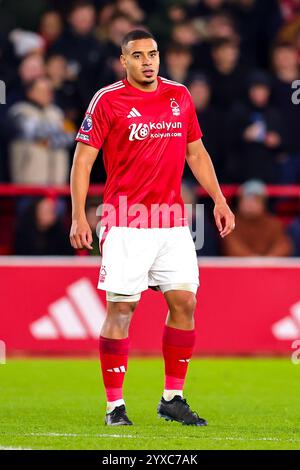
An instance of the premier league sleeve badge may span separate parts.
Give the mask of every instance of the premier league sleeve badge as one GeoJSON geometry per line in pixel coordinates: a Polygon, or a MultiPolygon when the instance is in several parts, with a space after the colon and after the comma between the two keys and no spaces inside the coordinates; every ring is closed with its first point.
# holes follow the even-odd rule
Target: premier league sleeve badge
{"type": "Polygon", "coordinates": [[[92,117],[90,114],[87,114],[84,119],[82,123],[81,128],[84,132],[90,132],[93,126],[92,117]]]}

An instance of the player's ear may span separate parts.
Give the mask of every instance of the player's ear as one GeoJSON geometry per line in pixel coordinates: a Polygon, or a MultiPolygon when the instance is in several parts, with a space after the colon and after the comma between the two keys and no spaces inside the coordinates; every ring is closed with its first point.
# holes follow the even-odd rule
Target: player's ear
{"type": "Polygon", "coordinates": [[[122,53],[120,56],[120,61],[124,69],[126,68],[126,60],[124,55],[122,53]]]}

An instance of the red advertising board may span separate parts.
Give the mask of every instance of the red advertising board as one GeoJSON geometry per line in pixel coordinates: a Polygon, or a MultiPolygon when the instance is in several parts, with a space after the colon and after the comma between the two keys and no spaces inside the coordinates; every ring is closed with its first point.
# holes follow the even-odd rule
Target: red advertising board
{"type": "MultiPolygon", "coordinates": [[[[204,259],[199,261],[201,285],[197,295],[196,325],[197,333],[196,353],[215,355],[292,353],[292,343],[300,337],[300,260],[220,259],[204,259]]],[[[1,257],[0,262],[1,295],[0,300],[0,340],[4,341],[7,352],[80,354],[86,352],[97,352],[100,329],[105,317],[105,293],[96,289],[100,260],[88,258],[15,258],[1,257]]],[[[149,290],[144,293],[135,313],[130,332],[132,353],[154,354],[160,353],[162,329],[167,312],[167,307],[162,294],[149,290]]]]}

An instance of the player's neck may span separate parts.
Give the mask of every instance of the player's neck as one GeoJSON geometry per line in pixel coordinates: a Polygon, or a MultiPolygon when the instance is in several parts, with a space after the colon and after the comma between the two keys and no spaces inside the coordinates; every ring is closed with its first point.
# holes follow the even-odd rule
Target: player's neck
{"type": "Polygon", "coordinates": [[[137,82],[133,79],[132,78],[127,76],[127,80],[130,85],[142,91],[148,92],[152,92],[156,90],[158,86],[158,79],[156,78],[153,83],[143,84],[137,82]]]}

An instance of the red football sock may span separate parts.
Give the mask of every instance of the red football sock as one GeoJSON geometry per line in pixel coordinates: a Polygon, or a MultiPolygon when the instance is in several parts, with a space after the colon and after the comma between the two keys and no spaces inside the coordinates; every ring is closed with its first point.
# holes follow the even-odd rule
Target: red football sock
{"type": "Polygon", "coordinates": [[[107,397],[107,401],[111,402],[122,398],[123,390],[123,383],[128,362],[129,338],[119,339],[111,339],[100,336],[99,343],[100,360],[102,371],[102,375],[107,397]]]}
{"type": "Polygon", "coordinates": [[[163,353],[165,364],[165,390],[183,390],[184,383],[188,367],[188,363],[191,358],[195,342],[195,330],[183,330],[166,326],[165,324],[163,336],[163,353]]]}

